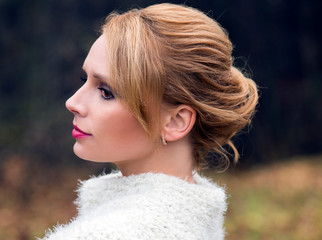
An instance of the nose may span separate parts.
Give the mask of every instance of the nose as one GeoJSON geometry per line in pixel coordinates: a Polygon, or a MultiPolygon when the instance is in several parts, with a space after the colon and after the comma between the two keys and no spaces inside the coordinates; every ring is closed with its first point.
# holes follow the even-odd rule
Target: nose
{"type": "Polygon", "coordinates": [[[73,94],[75,95],[73,95],[66,101],[65,105],[67,109],[75,115],[78,115],[83,117],[86,116],[87,112],[86,107],[84,102],[82,102],[82,96],[81,98],[82,90],[82,86],[78,91],[73,94]]]}

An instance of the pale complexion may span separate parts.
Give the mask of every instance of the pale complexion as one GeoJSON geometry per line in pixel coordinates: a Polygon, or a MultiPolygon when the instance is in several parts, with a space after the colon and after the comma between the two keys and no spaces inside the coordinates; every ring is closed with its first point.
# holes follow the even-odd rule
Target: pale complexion
{"type": "Polygon", "coordinates": [[[73,130],[81,134],[76,136],[76,141],[74,145],[74,151],[77,156],[83,159],[98,162],[112,162],[117,165],[124,176],[149,172],[162,173],[172,175],[186,180],[192,182],[193,159],[191,147],[189,140],[188,135],[195,121],[196,113],[191,107],[184,105],[161,110],[161,128],[160,137],[163,132],[168,143],[167,145],[158,144],[159,138],[149,138],[147,134],[136,118],[132,114],[130,110],[123,104],[121,100],[114,96],[108,85],[109,79],[109,73],[107,60],[106,43],[106,38],[103,33],[96,41],[91,48],[84,63],[83,68],[87,75],[87,78],[84,84],[72,97],[67,100],[66,105],[67,109],[74,114],[73,124],[77,127],[73,130]]]}

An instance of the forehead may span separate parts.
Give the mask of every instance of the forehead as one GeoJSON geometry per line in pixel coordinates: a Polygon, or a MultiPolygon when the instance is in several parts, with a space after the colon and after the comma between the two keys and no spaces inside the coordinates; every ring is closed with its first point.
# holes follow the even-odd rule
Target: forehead
{"type": "Polygon", "coordinates": [[[94,71],[106,75],[108,70],[107,69],[107,54],[106,37],[102,34],[94,43],[91,48],[84,62],[83,68],[87,71],[90,72],[94,71]]]}

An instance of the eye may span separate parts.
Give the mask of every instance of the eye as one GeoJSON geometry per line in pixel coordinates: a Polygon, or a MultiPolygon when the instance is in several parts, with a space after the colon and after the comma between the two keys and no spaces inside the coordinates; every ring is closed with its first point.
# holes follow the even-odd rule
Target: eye
{"type": "Polygon", "coordinates": [[[111,93],[113,92],[109,90],[102,87],[97,88],[101,91],[102,98],[106,100],[113,99],[114,97],[113,93],[111,93]]]}

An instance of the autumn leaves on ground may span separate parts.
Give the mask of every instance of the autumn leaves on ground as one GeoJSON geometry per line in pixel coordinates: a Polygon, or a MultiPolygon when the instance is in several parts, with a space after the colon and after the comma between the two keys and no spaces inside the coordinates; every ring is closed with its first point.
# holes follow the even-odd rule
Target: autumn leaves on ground
{"type": "MultiPolygon", "coordinates": [[[[239,171],[233,168],[224,174],[216,174],[210,171],[204,172],[221,185],[225,185],[229,196],[228,201],[229,205],[225,225],[227,233],[226,239],[235,240],[290,240],[322,240],[322,156],[306,158],[302,157],[247,170],[239,171]]],[[[13,156],[4,161],[1,167],[0,188],[0,240],[27,240],[35,239],[35,236],[42,237],[47,228],[58,223],[65,223],[77,213],[72,201],[77,197],[74,191],[78,183],[77,179],[86,179],[89,175],[93,175],[93,169],[89,170],[73,168],[61,169],[48,169],[36,165],[32,166],[20,156],[13,156]]]]}

